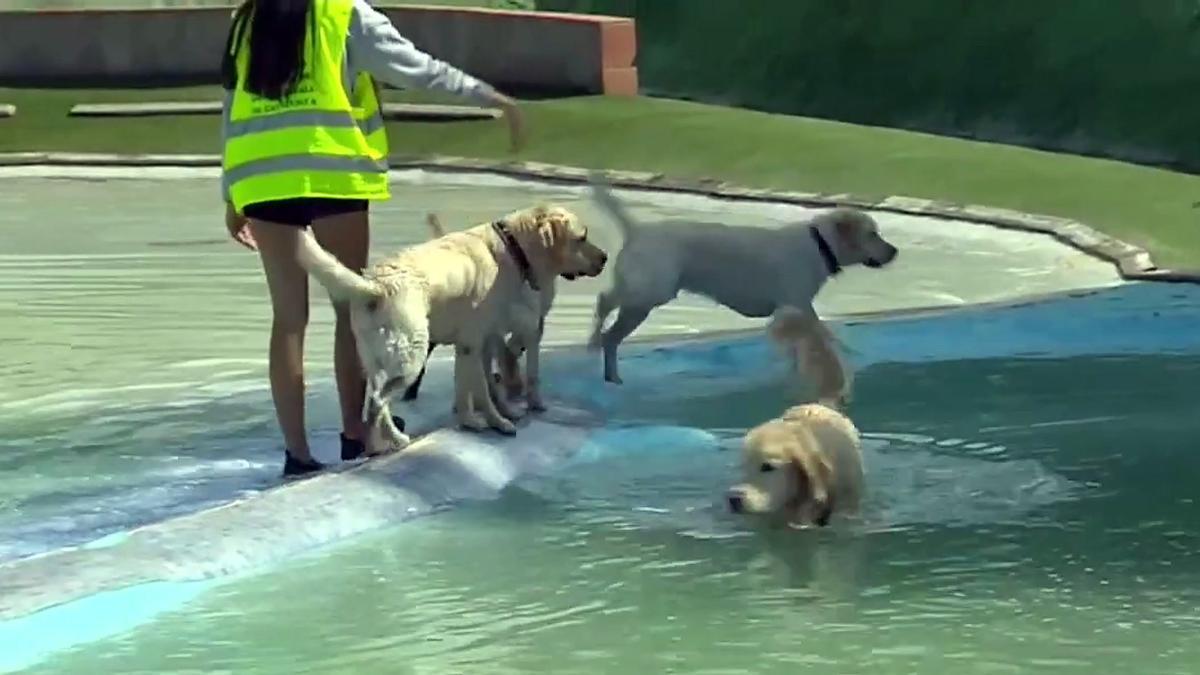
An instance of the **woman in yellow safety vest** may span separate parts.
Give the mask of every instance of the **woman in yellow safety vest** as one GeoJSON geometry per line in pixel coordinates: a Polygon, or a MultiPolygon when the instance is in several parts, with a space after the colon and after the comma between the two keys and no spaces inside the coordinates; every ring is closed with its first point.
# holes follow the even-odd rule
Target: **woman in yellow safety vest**
{"type": "MultiPolygon", "coordinates": [[[[235,13],[222,62],[225,93],[222,182],[228,231],[235,241],[260,253],[274,313],[269,350],[269,377],[276,414],[285,442],[284,476],[302,475],[324,468],[311,454],[305,433],[303,347],[308,315],[308,278],[296,259],[301,229],[311,226],[320,244],[353,270],[365,267],[369,245],[368,201],[389,198],[387,170],[388,143],[374,77],[396,86],[437,90],[503,109],[514,150],[522,143],[522,119],[515,102],[484,83],[416,49],[386,18],[362,0],[246,0],[235,13]]],[[[336,305],[334,364],[342,418],[341,459],[354,459],[364,454],[362,413],[365,385],[346,308],[336,305]]]]}

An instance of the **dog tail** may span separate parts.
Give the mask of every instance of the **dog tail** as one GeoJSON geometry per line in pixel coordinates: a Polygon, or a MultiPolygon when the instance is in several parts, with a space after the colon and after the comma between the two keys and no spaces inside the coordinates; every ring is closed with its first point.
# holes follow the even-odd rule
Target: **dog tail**
{"type": "Polygon", "coordinates": [[[812,311],[806,312],[796,308],[785,307],[777,311],[768,331],[771,338],[788,352],[800,374],[807,373],[814,381],[818,402],[831,408],[840,410],[848,400],[852,387],[852,374],[846,367],[836,347],[838,340],[812,311]]]}
{"type": "Polygon", "coordinates": [[[359,298],[383,297],[384,292],[378,283],[367,279],[346,267],[317,242],[311,231],[306,230],[302,233],[298,255],[300,265],[324,287],[335,300],[349,300],[359,298]]]}
{"type": "Polygon", "coordinates": [[[636,232],[637,225],[624,206],[613,194],[607,181],[601,172],[592,172],[590,176],[590,183],[592,187],[594,201],[615,220],[621,232],[623,238],[627,240],[636,232]]]}
{"type": "Polygon", "coordinates": [[[426,222],[431,231],[433,238],[439,238],[446,235],[446,231],[437,214],[431,212],[427,214],[426,222]]]}

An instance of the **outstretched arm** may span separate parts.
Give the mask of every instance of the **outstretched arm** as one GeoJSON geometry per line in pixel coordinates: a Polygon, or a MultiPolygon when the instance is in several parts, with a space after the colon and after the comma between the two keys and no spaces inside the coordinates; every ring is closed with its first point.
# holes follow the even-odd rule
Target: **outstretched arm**
{"type": "Polygon", "coordinates": [[[377,79],[393,86],[438,91],[467,99],[481,105],[501,108],[509,124],[514,146],[519,146],[522,139],[521,115],[514,100],[498,92],[490,85],[418,49],[412,42],[401,35],[387,16],[371,7],[365,0],[355,0],[349,35],[348,47],[351,60],[355,68],[369,73],[377,79]]]}

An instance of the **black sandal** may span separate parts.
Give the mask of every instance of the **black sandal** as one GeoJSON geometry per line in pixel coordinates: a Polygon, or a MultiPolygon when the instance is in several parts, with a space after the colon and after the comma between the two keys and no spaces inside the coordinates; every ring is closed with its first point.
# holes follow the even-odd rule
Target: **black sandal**
{"type": "Polygon", "coordinates": [[[314,459],[306,460],[301,460],[295,457],[289,452],[285,450],[285,461],[283,471],[283,477],[297,477],[312,474],[320,471],[326,468],[326,465],[314,459]]]}
{"type": "MultiPolygon", "coordinates": [[[[358,439],[350,439],[343,434],[340,434],[341,448],[341,457],[342,461],[351,461],[359,459],[365,455],[366,451],[365,445],[363,441],[358,439]]],[[[404,432],[406,428],[406,424],[403,418],[394,415],[392,418],[393,423],[399,431],[404,432]]]]}

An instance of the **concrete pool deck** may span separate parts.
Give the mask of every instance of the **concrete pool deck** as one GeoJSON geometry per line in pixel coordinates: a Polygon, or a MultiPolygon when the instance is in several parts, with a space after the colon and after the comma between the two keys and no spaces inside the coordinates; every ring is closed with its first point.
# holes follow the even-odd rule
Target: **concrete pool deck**
{"type": "MultiPolygon", "coordinates": [[[[72,409],[119,390],[128,403],[192,394],[178,379],[204,374],[200,364],[221,362],[229,373],[264,367],[262,337],[270,319],[257,257],[229,243],[221,226],[217,156],[120,156],[29,153],[0,157],[0,212],[13,219],[5,231],[6,249],[0,256],[0,311],[15,318],[0,334],[12,366],[0,371],[14,386],[0,392],[0,422],[52,404],[72,409]],[[63,367],[77,372],[74,391],[62,391],[52,374],[63,367]],[[224,344],[218,355],[210,341],[214,330],[224,344]],[[145,343],[145,335],[170,335],[170,340],[145,343]],[[20,227],[21,222],[41,222],[42,227],[20,227]],[[245,300],[229,301],[232,288],[245,300]]],[[[609,173],[634,215],[649,222],[674,217],[771,228],[811,216],[816,210],[836,204],[853,204],[872,211],[902,254],[887,270],[852,269],[832,280],[817,298],[816,307],[827,318],[965,307],[1117,285],[1127,279],[1162,278],[1145,252],[1099,234],[1078,223],[971,207],[954,207],[900,197],[871,201],[847,196],[745,190],[718,183],[688,184],[649,174],[609,173]]],[[[374,207],[373,248],[377,255],[429,238],[424,215],[435,210],[449,229],[458,229],[540,201],[554,201],[574,210],[589,224],[595,240],[612,253],[622,245],[616,227],[591,203],[584,170],[529,163],[512,164],[449,159],[395,163],[392,200],[374,207]]],[[[741,317],[702,298],[685,295],[654,312],[633,338],[662,339],[739,329],[761,329],[764,322],[741,317]]],[[[608,270],[601,277],[560,284],[557,302],[547,324],[547,345],[581,344],[588,338],[595,295],[611,281],[608,270]]],[[[310,347],[325,350],[332,313],[315,288],[310,347]]],[[[219,386],[203,377],[201,387],[219,386]]]]}
{"type": "MultiPolygon", "coordinates": [[[[650,172],[607,170],[606,174],[615,187],[698,195],[730,200],[781,203],[812,207],[852,206],[867,210],[969,222],[1001,228],[1048,235],[1088,255],[1113,263],[1125,280],[1200,282],[1200,275],[1159,268],[1144,249],[1101,233],[1080,221],[979,205],[965,205],[897,195],[876,199],[848,194],[834,194],[747,188],[714,179],[690,181],[650,172]]],[[[16,152],[0,154],[0,167],[138,167],[148,169],[174,167],[220,167],[220,155],[196,154],[126,155],[95,153],[16,152]]],[[[391,159],[394,172],[412,169],[447,172],[479,172],[550,183],[587,184],[588,169],[535,162],[511,162],[455,157],[416,159],[391,159]]]]}
{"type": "MultiPolygon", "coordinates": [[[[127,401],[191,394],[177,380],[184,374],[203,374],[199,364],[221,362],[231,372],[263,366],[262,338],[270,319],[257,258],[226,241],[214,157],[138,157],[127,161],[158,166],[113,166],[109,157],[36,155],[0,168],[0,211],[13,218],[0,259],[0,309],[16,319],[0,336],[8,345],[13,388],[0,392],[0,421],[46,405],[76,406],[117,386],[127,401]],[[66,367],[78,373],[73,392],[64,392],[54,382],[53,371],[66,367]],[[218,354],[212,346],[213,330],[224,345],[218,354]],[[19,222],[37,222],[54,227],[20,227],[19,222]],[[170,336],[146,345],[145,335],[170,336]],[[128,378],[136,371],[138,390],[128,378]]],[[[970,306],[1122,284],[1118,260],[1128,272],[1151,264],[1143,252],[1095,235],[1081,225],[1066,232],[1077,245],[1106,244],[1107,260],[1032,230],[1037,225],[994,227],[976,221],[909,213],[926,207],[896,197],[873,210],[886,236],[902,250],[897,262],[885,270],[851,269],[830,282],[815,303],[827,318],[970,306]]],[[[592,204],[580,170],[570,170],[577,179],[528,178],[567,170],[526,164],[489,171],[467,162],[444,162],[450,169],[399,168],[393,175],[393,199],[374,208],[373,248],[377,255],[429,238],[424,215],[435,210],[449,229],[458,229],[540,201],[554,201],[574,210],[588,223],[595,240],[611,253],[622,245],[616,227],[592,204]]],[[[776,227],[809,217],[822,207],[851,200],[840,196],[786,195],[708,186],[723,198],[686,191],[666,180],[647,176],[642,183],[666,188],[618,189],[635,216],[650,222],[665,218],[684,218],[748,226],[776,227]]],[[[634,338],[657,339],[763,326],[762,321],[743,318],[702,298],[686,295],[654,312],[634,338]]],[[[563,283],[546,331],[548,345],[581,344],[588,338],[595,295],[611,281],[609,270],[599,278],[563,283]]],[[[325,326],[333,317],[315,288],[309,344],[321,351],[328,346],[325,326]]],[[[634,178],[618,173],[617,182],[627,186],[634,178]]]]}

